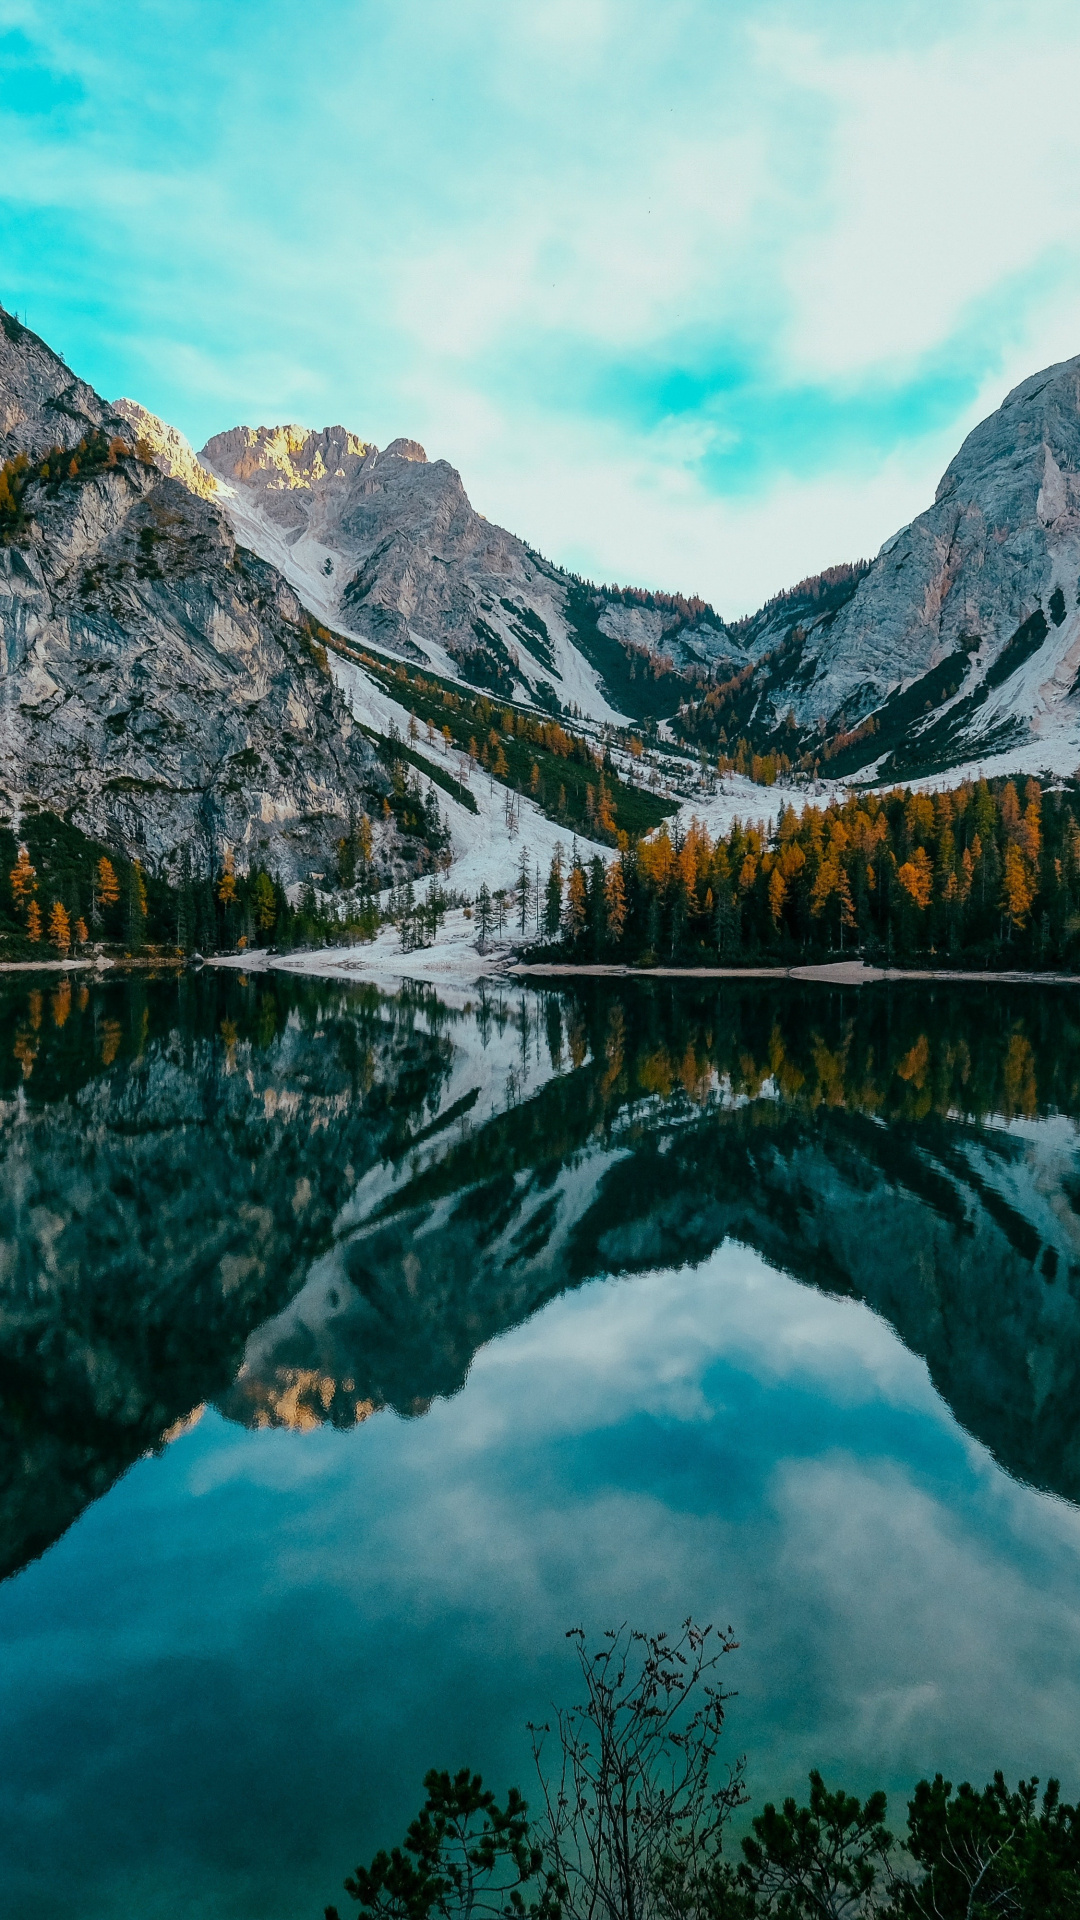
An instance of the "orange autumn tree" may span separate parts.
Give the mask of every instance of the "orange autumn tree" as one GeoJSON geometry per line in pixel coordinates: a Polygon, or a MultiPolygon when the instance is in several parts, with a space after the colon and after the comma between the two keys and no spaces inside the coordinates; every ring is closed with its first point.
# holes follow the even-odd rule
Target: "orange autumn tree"
{"type": "Polygon", "coordinates": [[[1012,928],[1022,929],[1031,910],[1036,890],[1033,880],[1018,846],[1010,845],[1005,849],[1001,902],[1001,909],[1012,928]]]}
{"type": "Polygon", "coordinates": [[[25,844],[21,844],[18,849],[16,862],[8,877],[14,903],[17,911],[26,911],[33,899],[37,886],[37,872],[30,860],[28,849],[25,844]]]}
{"type": "Polygon", "coordinates": [[[71,943],[71,932],[70,917],[62,902],[55,900],[52,905],[48,926],[48,936],[50,943],[60,951],[67,951],[71,943]]]}
{"type": "Polygon", "coordinates": [[[120,899],[120,888],[118,878],[111,860],[106,856],[101,856],[95,869],[95,886],[98,901],[102,907],[114,906],[120,899]]]}
{"type": "Polygon", "coordinates": [[[1038,781],[970,780],[932,794],[902,789],[844,794],[800,809],[784,802],[767,819],[735,819],[715,838],[702,822],[671,821],[642,842],[628,839],[618,861],[619,883],[594,859],[578,863],[572,912],[563,920],[563,941],[574,959],[652,965],[659,954],[678,965],[797,964],[860,953],[875,964],[946,964],[968,955],[980,968],[1006,964],[1080,971],[1080,770],[1075,779],[1044,788],[1038,781]],[[623,896],[613,914],[610,896],[618,886],[623,896]]]}

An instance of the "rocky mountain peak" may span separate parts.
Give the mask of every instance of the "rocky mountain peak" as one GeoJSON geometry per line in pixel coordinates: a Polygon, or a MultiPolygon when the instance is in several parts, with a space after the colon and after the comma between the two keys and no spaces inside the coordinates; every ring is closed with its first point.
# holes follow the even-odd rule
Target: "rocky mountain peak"
{"type": "Polygon", "coordinates": [[[397,438],[385,449],[382,457],[396,456],[407,461],[427,464],[427,456],[425,450],[417,441],[407,438],[397,438]]]}
{"type": "Polygon", "coordinates": [[[164,474],[179,480],[193,492],[204,498],[212,498],[217,490],[217,483],[201,464],[194,450],[184,435],[136,402],[122,397],[112,403],[112,412],[128,425],[135,439],[151,452],[155,466],[164,474]]]}
{"type": "MultiPolygon", "coordinates": [[[[244,867],[260,861],[290,883],[333,865],[339,841],[362,811],[374,817],[375,858],[388,877],[415,869],[428,855],[382,806],[391,784],[336,683],[311,618],[279,571],[240,546],[218,501],[219,487],[179,434],[132,401],[109,406],[34,335],[0,310],[0,441],[6,453],[31,456],[12,475],[0,514],[0,816],[9,821],[37,808],[62,814],[78,830],[163,872],[214,875],[228,852],[244,867]],[[64,458],[41,458],[59,444],[64,458]]],[[[293,432],[293,453],[316,471],[314,438],[332,458],[366,459],[362,441],[293,432]]]]}
{"type": "Polygon", "coordinates": [[[58,354],[0,306],[0,459],[23,452],[35,459],[53,446],[74,447],[89,429],[98,428],[121,432],[124,424],[90,387],[75,377],[58,354]]]}
{"type": "Polygon", "coordinates": [[[316,432],[293,423],[268,427],[239,426],[212,437],[202,450],[201,458],[220,478],[270,492],[317,488],[327,480],[344,480],[378,452],[374,447],[338,424],[316,432]]]}

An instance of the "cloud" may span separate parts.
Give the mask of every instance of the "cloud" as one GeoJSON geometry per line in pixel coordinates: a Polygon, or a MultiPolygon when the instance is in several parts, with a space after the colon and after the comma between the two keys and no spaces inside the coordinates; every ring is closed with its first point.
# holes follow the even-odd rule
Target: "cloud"
{"type": "Polygon", "coordinates": [[[1060,104],[1080,78],[1080,26],[1070,8],[907,3],[881,14],[843,2],[806,9],[553,0],[515,11],[486,0],[347,9],[313,0],[301,34],[283,0],[218,9],[201,0],[131,9],[9,3],[0,9],[9,61],[0,97],[2,294],[108,394],[130,390],[200,441],[233,420],[341,420],[382,443],[404,430],[455,462],[481,509],[586,572],[699,591],[733,615],[809,569],[872,550],[925,503],[963,433],[1021,376],[1080,347],[1076,126],[1060,104]]]}

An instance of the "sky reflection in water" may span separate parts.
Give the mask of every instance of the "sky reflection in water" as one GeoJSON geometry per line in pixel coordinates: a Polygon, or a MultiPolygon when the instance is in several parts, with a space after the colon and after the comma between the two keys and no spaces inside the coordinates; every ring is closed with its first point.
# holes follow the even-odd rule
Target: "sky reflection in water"
{"type": "MultiPolygon", "coordinates": [[[[920,1772],[1059,1771],[1075,1794],[1080,1668],[1080,1514],[1065,1501],[1016,1483],[956,1421],[931,1383],[926,1364],[864,1303],[834,1298],[779,1272],[748,1247],[727,1242],[695,1264],[587,1282],[480,1348],[463,1391],[409,1420],[388,1409],[345,1431],[246,1430],[210,1410],[158,1458],[142,1459],[41,1558],[0,1589],[3,1646],[0,1836],[12,1913],[54,1913],[77,1878],[83,1914],[316,1915],[363,1853],[399,1835],[427,1764],[471,1763],[495,1780],[528,1782],[523,1725],[570,1685],[564,1628],[675,1621],[687,1611],[734,1625],[742,1645],[730,1662],[732,1751],[746,1750],[757,1792],[795,1786],[813,1763],[855,1785],[905,1788],[920,1772]]],[[[1035,1116],[1016,1125],[1029,1138],[1064,1123],[1035,1116]]],[[[584,1145],[570,1170],[580,1186],[592,1162],[584,1145]]]]}

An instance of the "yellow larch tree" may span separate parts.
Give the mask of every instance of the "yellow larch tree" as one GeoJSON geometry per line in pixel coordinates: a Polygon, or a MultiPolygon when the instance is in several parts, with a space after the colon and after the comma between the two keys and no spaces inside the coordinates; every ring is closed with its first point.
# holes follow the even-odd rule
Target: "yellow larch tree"
{"type": "Polygon", "coordinates": [[[48,936],[50,943],[60,951],[67,951],[71,943],[71,933],[70,918],[62,902],[53,901],[48,924],[48,936]]]}

